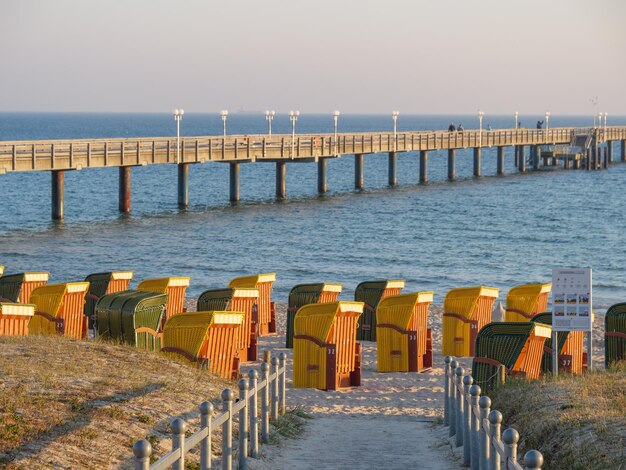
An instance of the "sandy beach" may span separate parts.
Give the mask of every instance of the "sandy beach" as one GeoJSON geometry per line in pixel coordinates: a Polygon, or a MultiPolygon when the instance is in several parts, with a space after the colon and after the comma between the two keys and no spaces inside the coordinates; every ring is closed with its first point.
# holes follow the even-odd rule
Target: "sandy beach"
{"type": "MultiPolygon", "coordinates": [[[[263,459],[251,462],[252,469],[375,468],[400,468],[405,467],[446,469],[460,467],[458,451],[454,452],[448,441],[448,429],[440,425],[443,416],[444,370],[444,359],[441,354],[442,306],[431,305],[428,323],[433,335],[434,354],[433,369],[425,373],[377,373],[376,342],[362,341],[362,386],[333,391],[324,391],[313,389],[295,389],[291,388],[292,368],[292,350],[285,347],[286,304],[281,303],[277,305],[277,335],[260,338],[259,350],[270,350],[274,354],[287,353],[287,399],[289,407],[300,407],[313,417],[300,438],[282,441],[280,447],[262,446],[263,459]]],[[[594,360],[597,367],[604,367],[603,316],[596,315],[594,326],[594,360]]],[[[460,358],[462,366],[471,366],[471,358],[460,358]]],[[[245,371],[250,367],[245,366],[241,369],[245,371]]]]}

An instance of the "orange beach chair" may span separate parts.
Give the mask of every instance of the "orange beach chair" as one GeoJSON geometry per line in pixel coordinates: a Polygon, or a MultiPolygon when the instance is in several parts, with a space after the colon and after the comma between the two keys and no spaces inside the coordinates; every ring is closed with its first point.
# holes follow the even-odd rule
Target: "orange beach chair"
{"type": "Polygon", "coordinates": [[[29,331],[29,323],[35,312],[35,306],[33,305],[16,303],[0,302],[0,336],[27,336],[29,331]]]}
{"type": "Polygon", "coordinates": [[[137,290],[149,292],[164,293],[168,294],[168,298],[165,315],[166,320],[174,315],[185,311],[184,304],[186,290],[190,283],[190,277],[167,277],[165,278],[154,278],[141,281],[137,287],[137,290]]]}
{"type": "Polygon", "coordinates": [[[531,320],[534,315],[547,310],[548,296],[551,290],[552,284],[532,284],[520,285],[512,288],[507,294],[506,303],[505,321],[510,322],[525,322],[531,320]]]}
{"type": "Polygon", "coordinates": [[[87,319],[84,314],[84,300],[89,286],[89,282],[72,282],[68,283],[45,285],[33,289],[30,299],[31,303],[36,305],[36,311],[29,325],[30,333],[35,334],[49,335],[57,333],[70,338],[83,339],[87,337],[87,319]]]}
{"type": "Polygon", "coordinates": [[[258,289],[259,293],[258,306],[258,311],[259,319],[258,330],[260,336],[276,333],[275,307],[275,303],[271,301],[271,292],[273,284],[276,280],[276,273],[268,273],[241,277],[237,277],[231,280],[228,287],[235,288],[249,288],[258,289]]]}

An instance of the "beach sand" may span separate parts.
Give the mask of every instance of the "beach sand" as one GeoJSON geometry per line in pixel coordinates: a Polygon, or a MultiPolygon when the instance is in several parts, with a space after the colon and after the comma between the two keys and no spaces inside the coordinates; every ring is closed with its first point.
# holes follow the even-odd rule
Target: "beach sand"
{"type": "MultiPolygon", "coordinates": [[[[251,460],[250,469],[308,469],[319,468],[334,469],[357,468],[432,468],[437,469],[460,468],[459,450],[454,451],[448,441],[448,428],[441,425],[444,403],[444,359],[441,354],[442,306],[431,305],[428,323],[433,335],[433,369],[425,373],[377,373],[376,342],[362,341],[362,375],[361,386],[333,391],[323,391],[315,389],[293,389],[291,385],[293,349],[285,349],[286,304],[280,303],[277,307],[277,335],[260,338],[259,351],[270,350],[274,356],[284,351],[287,355],[287,407],[300,407],[313,417],[300,438],[283,440],[280,446],[261,446],[262,460],[251,460]]],[[[603,316],[596,315],[594,326],[594,367],[604,367],[603,316]]],[[[471,358],[460,358],[461,366],[471,366],[471,358]]],[[[244,365],[241,370],[245,372],[251,367],[244,365]]]]}

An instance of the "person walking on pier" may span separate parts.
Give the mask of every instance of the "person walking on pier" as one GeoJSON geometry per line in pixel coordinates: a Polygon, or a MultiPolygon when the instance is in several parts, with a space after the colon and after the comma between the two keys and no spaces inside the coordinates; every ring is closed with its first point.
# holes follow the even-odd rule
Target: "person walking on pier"
{"type": "Polygon", "coordinates": [[[455,132],[456,130],[454,123],[451,122],[448,128],[448,131],[451,132],[455,132]]]}
{"type": "Polygon", "coordinates": [[[539,130],[543,128],[544,121],[537,121],[536,129],[537,128],[539,130]]]}
{"type": "Polygon", "coordinates": [[[459,132],[463,132],[464,130],[463,125],[462,127],[462,123],[461,122],[457,128],[458,133],[459,132]]]}

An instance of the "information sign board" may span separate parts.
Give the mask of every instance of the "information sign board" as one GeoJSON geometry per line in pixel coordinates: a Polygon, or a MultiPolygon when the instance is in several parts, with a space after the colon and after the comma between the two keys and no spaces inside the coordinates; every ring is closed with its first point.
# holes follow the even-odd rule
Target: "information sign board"
{"type": "Polygon", "coordinates": [[[554,268],[552,276],[552,301],[553,331],[585,331],[590,332],[592,328],[592,268],[569,269],[563,268],[554,268]]]}

